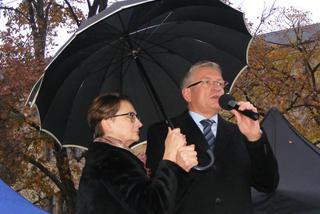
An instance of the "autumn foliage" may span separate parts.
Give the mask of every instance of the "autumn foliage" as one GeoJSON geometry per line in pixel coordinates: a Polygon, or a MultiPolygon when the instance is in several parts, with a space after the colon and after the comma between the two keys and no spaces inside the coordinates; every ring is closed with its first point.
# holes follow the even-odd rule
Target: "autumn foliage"
{"type": "Polygon", "coordinates": [[[240,76],[236,82],[233,93],[240,98],[250,100],[259,108],[259,112],[264,114],[272,107],[277,107],[298,131],[309,140],[316,144],[320,142],[320,37],[319,24],[308,25],[308,20],[305,15],[294,9],[288,10],[280,10],[280,14],[278,20],[269,24],[281,23],[279,24],[287,23],[288,29],[265,34],[255,37],[249,51],[249,62],[248,67],[240,76]],[[281,15],[285,17],[285,21],[280,19],[281,15]]]}
{"type": "MultiPolygon", "coordinates": [[[[0,10],[3,16],[8,19],[7,30],[0,32],[0,166],[0,177],[34,203],[54,213],[74,213],[76,191],[84,159],[81,151],[63,148],[49,135],[40,130],[40,123],[36,109],[26,108],[25,103],[32,87],[44,71],[46,66],[50,60],[50,49],[56,45],[57,27],[62,27],[67,31],[72,31],[79,25],[84,18],[84,13],[76,6],[82,1],[65,1],[60,4],[56,1],[46,0],[39,0],[33,1],[27,0],[22,2],[15,8],[8,8],[0,4],[0,10]]],[[[256,35],[250,48],[248,69],[244,70],[235,83],[232,92],[238,99],[249,100],[258,107],[259,112],[263,115],[272,107],[277,107],[302,135],[314,143],[319,143],[320,139],[320,38],[319,25],[310,25],[307,14],[293,9],[277,9],[278,14],[276,20],[261,23],[268,29],[289,29],[266,34],[256,35]]],[[[88,5],[89,9],[88,16],[92,16],[106,7],[108,1],[101,0],[88,5]]]]}

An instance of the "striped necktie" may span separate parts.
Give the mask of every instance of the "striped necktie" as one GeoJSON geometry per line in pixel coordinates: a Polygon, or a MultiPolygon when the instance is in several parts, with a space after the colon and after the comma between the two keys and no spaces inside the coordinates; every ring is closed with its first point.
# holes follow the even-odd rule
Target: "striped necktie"
{"type": "Polygon", "coordinates": [[[214,135],[211,129],[211,128],[215,121],[209,120],[210,119],[205,119],[200,121],[201,125],[204,127],[203,132],[203,133],[205,137],[205,139],[206,139],[210,149],[213,151],[214,147],[215,136],[214,135]]]}

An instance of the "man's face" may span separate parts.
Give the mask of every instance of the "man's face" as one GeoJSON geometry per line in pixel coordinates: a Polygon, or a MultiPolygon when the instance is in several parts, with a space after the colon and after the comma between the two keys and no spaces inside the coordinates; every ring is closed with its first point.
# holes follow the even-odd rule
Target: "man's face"
{"type": "Polygon", "coordinates": [[[194,86],[184,88],[182,91],[184,99],[187,101],[189,110],[196,112],[208,118],[212,116],[220,111],[219,101],[219,97],[224,94],[224,81],[220,72],[210,67],[201,67],[194,71],[190,78],[190,85],[194,86]],[[193,84],[197,82],[199,84],[193,84]]]}

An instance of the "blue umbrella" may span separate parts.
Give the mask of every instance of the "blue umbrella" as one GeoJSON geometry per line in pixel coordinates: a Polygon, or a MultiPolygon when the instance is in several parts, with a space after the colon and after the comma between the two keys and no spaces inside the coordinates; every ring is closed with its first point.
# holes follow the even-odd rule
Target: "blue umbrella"
{"type": "Polygon", "coordinates": [[[10,187],[0,179],[0,211],[1,213],[10,214],[48,214],[48,212],[46,212],[39,208],[33,204],[10,187]]]}

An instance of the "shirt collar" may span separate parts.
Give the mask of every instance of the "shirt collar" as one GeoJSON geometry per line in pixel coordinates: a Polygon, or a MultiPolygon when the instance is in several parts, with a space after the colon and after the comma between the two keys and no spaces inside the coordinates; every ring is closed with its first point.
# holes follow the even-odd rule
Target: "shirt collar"
{"type": "Polygon", "coordinates": [[[200,124],[200,121],[205,119],[209,119],[213,121],[217,124],[218,120],[218,114],[213,115],[211,118],[206,118],[200,114],[192,111],[189,111],[189,113],[193,120],[198,124],[200,124]]]}
{"type": "MultiPolygon", "coordinates": [[[[203,127],[201,123],[199,122],[204,119],[208,119],[209,118],[206,118],[198,113],[190,111],[189,112],[189,113],[192,118],[202,133],[203,131],[203,127]]],[[[216,114],[210,118],[209,119],[211,120],[215,122],[211,127],[212,130],[214,135],[216,136],[217,135],[218,119],[218,114],[216,114]]]]}

